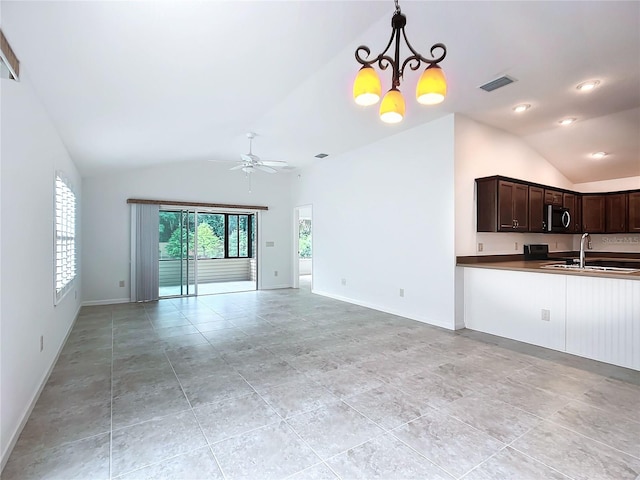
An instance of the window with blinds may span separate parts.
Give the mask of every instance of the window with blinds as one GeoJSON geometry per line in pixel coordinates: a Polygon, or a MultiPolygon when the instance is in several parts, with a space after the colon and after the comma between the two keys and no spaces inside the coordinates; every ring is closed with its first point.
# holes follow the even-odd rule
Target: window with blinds
{"type": "Polygon", "coordinates": [[[76,232],[76,197],[71,187],[64,177],[57,172],[55,186],[55,253],[56,257],[55,270],[55,298],[57,303],[69,290],[76,275],[76,246],[75,242],[76,232]]]}

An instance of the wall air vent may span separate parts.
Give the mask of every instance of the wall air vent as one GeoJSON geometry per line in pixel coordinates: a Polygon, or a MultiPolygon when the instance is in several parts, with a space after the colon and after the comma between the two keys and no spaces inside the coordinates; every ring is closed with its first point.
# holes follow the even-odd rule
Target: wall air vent
{"type": "Polygon", "coordinates": [[[328,156],[329,155],[324,153],[320,153],[316,155],[315,154],[315,158],[319,158],[320,159],[324,158],[328,156]]]}
{"type": "Polygon", "coordinates": [[[507,85],[517,81],[517,80],[511,77],[505,75],[496,79],[485,84],[480,86],[479,88],[487,92],[490,92],[507,85]]]}

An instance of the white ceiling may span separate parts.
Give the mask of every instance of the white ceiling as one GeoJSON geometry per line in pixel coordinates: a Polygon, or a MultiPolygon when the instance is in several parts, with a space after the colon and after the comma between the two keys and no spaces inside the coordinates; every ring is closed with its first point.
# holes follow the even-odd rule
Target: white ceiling
{"type": "MultiPolygon", "coordinates": [[[[640,175],[640,1],[522,2],[400,1],[407,18],[406,33],[413,46],[425,56],[433,43],[446,43],[448,56],[441,64],[448,78],[449,94],[443,105],[420,107],[412,96],[419,73],[409,71],[401,87],[407,100],[407,115],[402,125],[382,125],[375,108],[356,107],[351,98],[351,83],[359,66],[353,57],[357,45],[366,44],[377,55],[389,40],[393,1],[211,1],[137,2],[1,1],[1,27],[20,60],[24,75],[33,85],[83,175],[166,162],[194,160],[236,161],[249,147],[244,133],[255,130],[254,152],[264,159],[284,160],[296,168],[310,164],[319,151],[335,155],[454,112],[519,135],[575,183],[640,175]],[[506,73],[519,81],[488,94],[476,87],[506,73]],[[574,86],[587,79],[600,79],[600,87],[588,94],[578,92],[574,86]],[[526,114],[515,115],[511,107],[520,102],[533,105],[526,114]],[[604,160],[594,161],[587,156],[596,150],[611,153],[604,160]],[[577,117],[575,124],[563,128],[556,122],[566,116],[577,117]]],[[[389,88],[389,72],[382,72],[383,88],[389,88]]]]}

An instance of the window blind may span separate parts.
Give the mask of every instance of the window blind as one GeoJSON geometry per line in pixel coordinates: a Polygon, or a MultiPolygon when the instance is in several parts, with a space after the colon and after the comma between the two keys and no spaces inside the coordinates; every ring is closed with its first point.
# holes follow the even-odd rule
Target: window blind
{"type": "Polygon", "coordinates": [[[55,184],[55,255],[56,259],[55,268],[55,296],[56,302],[60,300],[70,288],[76,275],[76,197],[69,183],[61,173],[57,173],[55,184]]]}

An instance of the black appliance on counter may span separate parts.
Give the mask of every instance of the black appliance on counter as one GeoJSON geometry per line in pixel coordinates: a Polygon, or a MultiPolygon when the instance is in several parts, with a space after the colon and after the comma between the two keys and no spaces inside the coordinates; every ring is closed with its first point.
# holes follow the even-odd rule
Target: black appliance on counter
{"type": "Polygon", "coordinates": [[[563,257],[557,256],[549,257],[549,251],[548,244],[524,244],[524,260],[551,260],[559,262],[564,262],[567,264],[572,264],[578,262],[578,259],[573,257],[563,257]]]}
{"type": "Polygon", "coordinates": [[[568,231],[571,224],[571,216],[568,208],[555,205],[545,205],[545,232],[564,232],[568,231]]]}
{"type": "Polygon", "coordinates": [[[524,260],[548,260],[548,255],[549,249],[547,244],[524,244],[524,260]]]}

